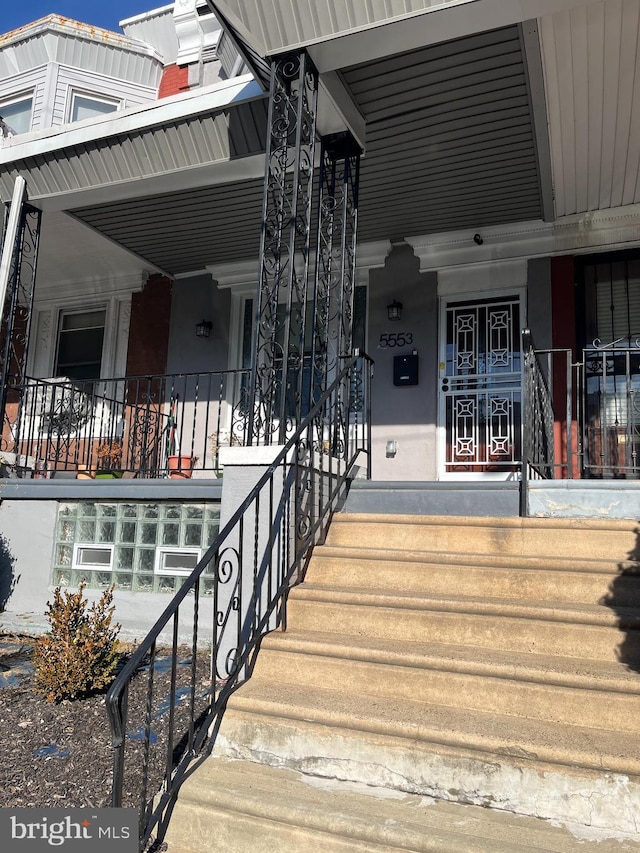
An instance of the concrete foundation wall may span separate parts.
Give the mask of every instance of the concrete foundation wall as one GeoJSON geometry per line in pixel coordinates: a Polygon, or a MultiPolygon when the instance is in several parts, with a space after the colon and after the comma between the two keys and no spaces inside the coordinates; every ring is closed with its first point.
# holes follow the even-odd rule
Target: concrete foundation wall
{"type": "Polygon", "coordinates": [[[529,485],[528,503],[530,517],[587,517],[631,519],[640,519],[640,483],[635,481],[591,480],[557,480],[553,481],[532,481],[529,485]]]}
{"type": "MultiPolygon", "coordinates": [[[[0,505],[0,616],[0,630],[37,634],[49,630],[49,624],[45,616],[48,601],[52,600],[54,587],[51,582],[55,527],[58,516],[58,502],[38,500],[5,500],[0,505]]],[[[169,594],[155,594],[115,589],[114,596],[115,618],[121,625],[120,638],[130,640],[141,640],[153,626],[173,597],[169,594]]],[[[202,633],[201,642],[210,641],[211,631],[207,636],[207,628],[213,624],[211,597],[201,596],[199,622],[202,633]]],[[[191,638],[191,598],[182,610],[179,630],[181,642],[189,642],[191,638]]],[[[85,594],[89,602],[98,601],[103,590],[87,588],[85,594]]],[[[171,636],[169,630],[161,638],[161,642],[170,642],[171,636]]]]}

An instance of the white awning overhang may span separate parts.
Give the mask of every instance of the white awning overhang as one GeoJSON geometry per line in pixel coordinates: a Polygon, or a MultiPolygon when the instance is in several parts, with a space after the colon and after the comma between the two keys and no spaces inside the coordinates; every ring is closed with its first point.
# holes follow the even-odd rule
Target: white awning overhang
{"type": "Polygon", "coordinates": [[[518,23],[597,2],[597,0],[405,0],[401,3],[365,3],[360,0],[318,0],[313,4],[301,4],[296,0],[263,0],[259,3],[248,3],[243,0],[207,0],[214,12],[227,21],[254,54],[264,57],[306,47],[320,73],[338,69],[489,30],[518,23]]]}
{"type": "Polygon", "coordinates": [[[266,106],[264,92],[248,75],[210,87],[172,97],[162,101],[96,119],[4,140],[0,152],[0,198],[9,200],[17,174],[27,179],[30,202],[43,210],[67,210],[77,207],[157,194],[179,189],[260,177],[263,173],[266,106]]]}

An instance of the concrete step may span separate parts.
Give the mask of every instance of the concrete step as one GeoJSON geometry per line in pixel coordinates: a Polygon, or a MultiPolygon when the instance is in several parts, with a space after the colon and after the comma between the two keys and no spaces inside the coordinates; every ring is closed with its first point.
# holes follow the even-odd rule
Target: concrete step
{"type": "Polygon", "coordinates": [[[217,758],[207,760],[181,788],[179,803],[170,824],[167,838],[170,853],[202,853],[209,850],[230,853],[315,853],[322,850],[338,853],[380,853],[398,850],[419,853],[599,853],[637,853],[640,846],[629,840],[602,840],[594,830],[588,837],[572,835],[570,831],[540,820],[472,806],[433,800],[429,798],[305,775],[294,771],[246,762],[217,758]]]}
{"type": "Polygon", "coordinates": [[[613,835],[637,836],[637,816],[640,812],[640,745],[635,735],[624,736],[617,732],[433,705],[398,697],[369,697],[338,689],[301,687],[255,677],[231,697],[214,747],[217,755],[285,767],[310,774],[486,806],[598,828],[613,835]]]}
{"type": "Polygon", "coordinates": [[[490,554],[454,553],[402,549],[325,546],[317,549],[306,576],[315,586],[340,586],[344,588],[377,588],[389,591],[446,593],[454,589],[462,595],[467,595],[560,601],[640,607],[640,563],[610,559],[572,558],[545,558],[538,556],[506,556],[490,554]]]}
{"type": "Polygon", "coordinates": [[[432,704],[596,728],[600,727],[621,732],[640,732],[640,677],[621,664],[538,655],[510,653],[471,647],[372,639],[354,636],[292,632],[277,632],[265,638],[253,677],[300,687],[346,683],[361,697],[383,697],[423,701],[432,704]]]}
{"type": "Polygon", "coordinates": [[[352,634],[383,639],[458,644],[514,651],[582,658],[587,654],[591,659],[614,662],[622,655],[625,662],[640,661],[640,613],[632,608],[617,608],[617,612],[607,607],[545,601],[541,602],[465,596],[396,594],[323,586],[306,583],[290,591],[287,623],[297,631],[343,633],[346,625],[352,634]]]}
{"type": "MultiPolygon", "coordinates": [[[[492,851],[538,848],[526,836],[495,835],[489,841],[479,824],[467,834],[463,822],[428,828],[416,826],[411,815],[386,811],[387,803],[412,794],[577,825],[592,838],[618,839],[640,853],[640,570],[634,521],[436,517],[336,514],[324,545],[314,550],[303,583],[289,591],[286,630],[264,638],[251,679],[230,696],[215,741],[214,758],[205,761],[188,782],[173,819],[183,821],[188,853],[212,849],[219,837],[224,851],[391,850],[492,851]],[[309,801],[309,780],[285,775],[289,772],[372,787],[377,798],[371,810],[358,799],[351,812],[343,795],[330,803],[309,801]],[[220,759],[237,759],[235,782],[220,759]]],[[[552,842],[540,836],[539,849],[553,850],[552,842]]]]}
{"type": "Polygon", "coordinates": [[[476,554],[491,554],[546,557],[606,559],[623,562],[634,558],[638,540],[636,523],[632,521],[595,519],[468,518],[464,517],[366,514],[336,514],[328,531],[327,544],[333,546],[363,546],[375,548],[421,550],[451,553],[468,553],[471,548],[476,554]]]}

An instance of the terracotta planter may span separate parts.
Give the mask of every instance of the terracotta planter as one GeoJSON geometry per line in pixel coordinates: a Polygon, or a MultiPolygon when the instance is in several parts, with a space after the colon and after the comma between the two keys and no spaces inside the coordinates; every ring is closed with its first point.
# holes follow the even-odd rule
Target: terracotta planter
{"type": "Polygon", "coordinates": [[[168,456],[168,462],[169,478],[179,479],[191,478],[193,467],[196,461],[194,457],[183,455],[168,456]]]}
{"type": "Polygon", "coordinates": [[[82,464],[78,464],[77,475],[77,479],[88,480],[95,478],[95,472],[87,468],[87,466],[82,464]]]}

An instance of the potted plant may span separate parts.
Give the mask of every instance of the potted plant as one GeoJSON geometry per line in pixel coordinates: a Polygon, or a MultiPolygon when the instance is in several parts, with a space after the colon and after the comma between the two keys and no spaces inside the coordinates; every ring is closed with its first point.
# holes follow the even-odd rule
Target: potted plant
{"type": "Polygon", "coordinates": [[[123,472],[120,467],[121,463],[122,449],[122,443],[120,439],[103,441],[99,444],[96,452],[97,464],[96,479],[105,479],[122,478],[123,472]]]}
{"type": "Polygon", "coordinates": [[[179,454],[170,454],[167,459],[169,477],[173,479],[178,479],[191,478],[193,469],[199,457],[179,454]]]}

